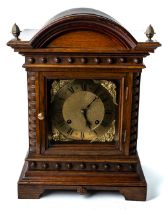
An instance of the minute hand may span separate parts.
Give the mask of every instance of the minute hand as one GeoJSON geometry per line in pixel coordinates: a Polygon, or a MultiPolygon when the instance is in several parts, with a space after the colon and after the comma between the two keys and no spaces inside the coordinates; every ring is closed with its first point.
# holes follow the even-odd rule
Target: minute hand
{"type": "Polygon", "coordinates": [[[91,105],[98,97],[95,97],[87,106],[85,109],[87,110],[91,105]]]}

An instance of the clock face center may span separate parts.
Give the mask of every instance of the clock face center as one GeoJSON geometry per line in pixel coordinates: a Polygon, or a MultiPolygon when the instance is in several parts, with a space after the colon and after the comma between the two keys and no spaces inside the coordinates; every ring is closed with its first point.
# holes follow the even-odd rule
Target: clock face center
{"type": "Polygon", "coordinates": [[[89,91],[79,91],[74,93],[66,99],[63,105],[62,111],[64,120],[67,122],[72,122],[68,124],[73,129],[85,132],[86,131],[93,130],[99,126],[102,121],[104,117],[105,110],[104,105],[101,99],[93,93],[89,91]]]}
{"type": "Polygon", "coordinates": [[[84,114],[85,110],[83,109],[81,109],[81,113],[84,114]]]}

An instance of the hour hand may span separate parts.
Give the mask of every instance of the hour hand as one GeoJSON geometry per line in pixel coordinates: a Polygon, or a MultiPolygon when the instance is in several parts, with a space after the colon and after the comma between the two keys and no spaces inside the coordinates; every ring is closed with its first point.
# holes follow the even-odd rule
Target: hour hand
{"type": "Polygon", "coordinates": [[[90,129],[91,129],[91,124],[87,117],[87,109],[82,109],[81,112],[82,113],[84,117],[86,122],[86,126],[90,129]]]}

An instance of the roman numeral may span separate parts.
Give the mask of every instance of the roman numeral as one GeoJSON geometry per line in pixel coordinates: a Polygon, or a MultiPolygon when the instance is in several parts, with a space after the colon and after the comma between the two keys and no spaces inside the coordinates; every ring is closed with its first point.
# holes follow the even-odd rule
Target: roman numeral
{"type": "Polygon", "coordinates": [[[112,111],[110,110],[105,110],[105,114],[107,115],[111,115],[112,113],[112,111]]]}
{"type": "Polygon", "coordinates": [[[60,102],[64,101],[65,99],[59,96],[57,97],[60,102]]]}
{"type": "Polygon", "coordinates": [[[93,131],[97,136],[97,133],[94,129],[93,131]]]}
{"type": "Polygon", "coordinates": [[[103,120],[102,122],[102,126],[106,127],[107,126],[109,125],[109,120],[105,119],[107,120],[103,120]]]}
{"type": "Polygon", "coordinates": [[[69,128],[69,130],[67,132],[68,135],[72,135],[73,131],[74,132],[72,128],[69,128]]]}
{"type": "Polygon", "coordinates": [[[72,93],[74,93],[75,92],[73,88],[74,87],[68,87],[68,90],[72,93]]]}
{"type": "Polygon", "coordinates": [[[83,141],[84,137],[84,132],[81,132],[81,138],[83,141]]]}
{"type": "Polygon", "coordinates": [[[87,85],[84,81],[81,85],[81,89],[84,91],[86,91],[87,87],[87,85]]]}
{"type": "Polygon", "coordinates": [[[107,97],[103,97],[105,98],[101,98],[102,102],[104,102],[108,101],[109,98],[107,97]]]}
{"type": "Polygon", "coordinates": [[[96,95],[100,94],[100,87],[98,85],[94,91],[93,91],[96,95]]]}
{"type": "Polygon", "coordinates": [[[58,113],[62,113],[62,109],[56,109],[57,114],[58,113]]]}
{"type": "Polygon", "coordinates": [[[65,125],[64,121],[58,121],[60,127],[64,127],[65,125]]]}
{"type": "Polygon", "coordinates": [[[99,86],[98,86],[94,91],[95,94],[100,97],[103,102],[104,99],[104,101],[108,100],[107,96],[105,95],[104,94],[103,90],[101,90],[99,86]]]}

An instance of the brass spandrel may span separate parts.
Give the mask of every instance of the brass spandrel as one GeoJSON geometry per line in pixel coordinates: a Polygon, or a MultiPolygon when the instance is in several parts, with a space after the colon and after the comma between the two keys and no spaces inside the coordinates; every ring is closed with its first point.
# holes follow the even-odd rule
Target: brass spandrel
{"type": "Polygon", "coordinates": [[[101,80],[101,85],[108,90],[108,91],[111,95],[113,99],[113,103],[116,105],[118,105],[116,101],[116,87],[115,83],[111,82],[113,81],[105,80],[101,80]]]}

